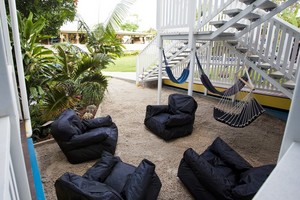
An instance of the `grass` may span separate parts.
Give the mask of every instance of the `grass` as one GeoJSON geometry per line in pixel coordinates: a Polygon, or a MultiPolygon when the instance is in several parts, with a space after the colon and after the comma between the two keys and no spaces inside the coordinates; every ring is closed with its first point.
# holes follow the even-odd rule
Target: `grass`
{"type": "Polygon", "coordinates": [[[111,64],[105,69],[102,71],[111,72],[135,72],[136,70],[136,55],[127,55],[129,56],[124,56],[120,58],[117,58],[114,62],[114,64],[111,64]]]}

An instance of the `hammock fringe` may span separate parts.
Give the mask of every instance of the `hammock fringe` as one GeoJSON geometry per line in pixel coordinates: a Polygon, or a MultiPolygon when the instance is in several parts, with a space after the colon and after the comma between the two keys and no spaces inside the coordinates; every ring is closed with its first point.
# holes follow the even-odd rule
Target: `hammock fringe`
{"type": "Polygon", "coordinates": [[[253,92],[254,88],[249,75],[251,68],[239,79],[237,81],[234,85],[224,91],[220,91],[215,88],[205,73],[198,58],[196,53],[196,59],[202,83],[210,92],[221,95],[222,97],[217,106],[214,107],[213,115],[216,120],[220,122],[224,123],[232,127],[238,128],[242,128],[249,125],[256,119],[265,111],[263,107],[259,104],[253,96],[253,92]],[[237,100],[233,101],[230,97],[236,95],[241,92],[242,88],[247,84],[250,87],[250,91],[245,97],[238,101],[237,100]]]}

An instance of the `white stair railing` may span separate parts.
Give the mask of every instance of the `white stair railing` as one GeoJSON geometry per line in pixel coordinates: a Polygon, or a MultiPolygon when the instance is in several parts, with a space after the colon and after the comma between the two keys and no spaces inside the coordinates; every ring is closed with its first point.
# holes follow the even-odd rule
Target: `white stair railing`
{"type": "Polygon", "coordinates": [[[246,44],[248,48],[259,56],[262,62],[269,63],[272,68],[277,70],[281,72],[285,77],[295,82],[300,66],[300,57],[299,53],[300,37],[300,29],[292,25],[277,17],[273,17],[272,19],[257,27],[251,32],[251,36],[246,44]]]}
{"type": "MultiPolygon", "coordinates": [[[[259,56],[258,64],[269,63],[272,69],[260,75],[261,70],[252,72],[255,86],[259,89],[278,93],[283,88],[285,94],[290,97],[291,91],[287,91],[282,85],[285,81],[294,82],[299,71],[300,59],[299,53],[300,31],[286,22],[276,17],[272,17],[274,14],[292,4],[296,0],[289,0],[279,5],[271,11],[267,12],[259,9],[251,11],[262,17],[254,22],[244,19],[240,19],[249,27],[237,33],[237,40],[249,50],[248,55],[255,54],[259,56]],[[284,77],[279,81],[268,75],[275,71],[281,72],[284,77]],[[262,19],[269,21],[261,23],[262,19]]],[[[222,10],[233,10],[240,7],[241,11],[249,6],[237,0],[210,0],[195,0],[197,13],[192,25],[185,21],[176,20],[178,16],[185,15],[184,19],[188,19],[187,10],[179,11],[184,1],[170,0],[157,1],[159,9],[158,29],[162,35],[165,49],[165,42],[172,41],[171,36],[176,40],[177,36],[184,33],[186,38],[181,37],[181,40],[186,39],[188,34],[190,38],[190,29],[195,33],[202,33],[206,31],[213,31],[217,29],[209,23],[213,20],[219,21],[222,20],[227,21],[233,18],[223,14],[222,10]]],[[[211,41],[211,45],[206,45],[206,47],[200,47],[199,51],[204,51],[206,56],[201,58],[203,64],[210,76],[213,82],[225,86],[233,83],[233,75],[243,64],[243,60],[238,51],[233,50],[216,41],[211,41]]],[[[174,75],[179,75],[187,63],[180,62],[174,71],[174,75]]],[[[195,65],[195,82],[199,81],[197,74],[197,68],[195,65]]],[[[262,4],[263,0],[260,0],[250,5],[262,4]]],[[[231,28],[225,31],[231,31],[231,28]]]]}
{"type": "MultiPolygon", "coordinates": [[[[140,53],[137,57],[136,70],[136,78],[137,84],[142,78],[142,81],[144,81],[153,74],[157,73],[157,71],[153,71],[153,69],[157,67],[158,63],[159,50],[157,44],[157,37],[155,37],[140,53]]],[[[165,40],[164,43],[164,48],[166,52],[171,51],[173,50],[171,49],[178,49],[178,47],[182,45],[182,41],[178,40],[165,40]]]]}
{"type": "Polygon", "coordinates": [[[225,16],[221,13],[225,8],[229,8],[230,5],[234,7],[234,8],[241,7],[241,3],[235,0],[198,0],[197,3],[197,15],[196,28],[195,30],[207,31],[211,31],[213,27],[207,23],[211,21],[211,20],[215,18],[219,20],[223,19],[225,16]],[[235,1],[234,5],[231,3],[235,1]]]}
{"type": "Polygon", "coordinates": [[[157,61],[158,59],[158,52],[157,41],[157,37],[155,37],[139,54],[137,57],[136,62],[136,79],[137,83],[139,81],[139,77],[143,75],[147,70],[149,67],[153,67],[157,61]]]}

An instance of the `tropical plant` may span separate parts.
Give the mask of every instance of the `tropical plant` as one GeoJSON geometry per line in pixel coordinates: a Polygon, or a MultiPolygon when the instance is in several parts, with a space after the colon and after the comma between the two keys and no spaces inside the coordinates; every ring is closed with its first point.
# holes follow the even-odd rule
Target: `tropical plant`
{"type": "MultiPolygon", "coordinates": [[[[112,28],[117,23],[113,20],[121,20],[121,18],[127,10],[121,9],[124,5],[122,3],[117,5],[118,9],[115,9],[105,26],[99,25],[94,32],[90,32],[89,37],[90,44],[89,48],[91,52],[84,52],[76,46],[69,44],[59,44],[56,48],[56,53],[40,44],[40,40],[50,38],[42,34],[46,24],[47,20],[39,15],[35,18],[31,12],[28,17],[23,19],[19,13],[19,23],[21,46],[26,83],[29,99],[29,105],[34,133],[39,134],[43,132],[39,129],[43,123],[56,117],[66,108],[72,108],[83,105],[93,104],[98,105],[102,100],[107,87],[107,81],[106,77],[102,75],[101,70],[105,68],[112,62],[114,58],[121,55],[122,51],[122,45],[116,38],[115,32],[112,28]]],[[[134,0],[124,0],[121,2],[130,2],[134,2],[134,0]]]]}
{"type": "Polygon", "coordinates": [[[109,55],[113,59],[121,56],[123,52],[123,46],[120,39],[117,38],[116,34],[116,30],[120,29],[120,27],[127,16],[130,6],[134,4],[137,0],[121,0],[115,7],[104,23],[97,25],[93,31],[92,31],[80,17],[81,16],[77,16],[79,25],[79,29],[83,29],[87,32],[88,38],[87,46],[89,50],[93,53],[103,53],[109,55]]]}
{"type": "Polygon", "coordinates": [[[55,76],[50,79],[49,90],[43,101],[41,108],[43,112],[44,119],[48,120],[60,114],[65,108],[74,108],[79,104],[86,105],[93,104],[97,105],[102,101],[107,85],[106,77],[102,75],[101,70],[104,68],[111,62],[110,57],[104,54],[90,54],[83,52],[76,46],[69,44],[60,44],[56,46],[57,52],[56,56],[57,60],[56,67],[54,72],[55,76]]]}
{"type": "Polygon", "coordinates": [[[33,22],[33,15],[31,12],[27,18],[22,19],[20,14],[18,14],[18,20],[19,24],[20,36],[21,49],[23,57],[23,63],[25,78],[28,94],[30,104],[34,103],[38,103],[39,101],[45,95],[44,89],[46,85],[48,80],[53,76],[52,74],[54,57],[53,56],[53,52],[49,49],[40,44],[39,41],[43,39],[48,38],[48,36],[41,36],[41,31],[45,25],[45,21],[44,18],[40,18],[35,22],[33,22]]]}
{"type": "Polygon", "coordinates": [[[103,53],[109,55],[113,59],[114,59],[121,56],[122,55],[124,46],[122,45],[121,41],[113,30],[109,29],[102,24],[98,24],[92,33],[94,37],[91,40],[89,37],[87,45],[90,51],[94,53],[103,53]]]}
{"type": "Polygon", "coordinates": [[[139,27],[139,25],[134,23],[127,22],[127,23],[122,24],[121,27],[122,30],[135,32],[139,27]]]}
{"type": "MultiPolygon", "coordinates": [[[[279,17],[288,22],[299,28],[300,28],[300,16],[298,15],[300,7],[300,2],[298,1],[291,6],[285,9],[285,10],[278,14],[279,17]]],[[[275,0],[276,3],[279,4],[283,3],[285,1],[281,0],[275,0]]]]}

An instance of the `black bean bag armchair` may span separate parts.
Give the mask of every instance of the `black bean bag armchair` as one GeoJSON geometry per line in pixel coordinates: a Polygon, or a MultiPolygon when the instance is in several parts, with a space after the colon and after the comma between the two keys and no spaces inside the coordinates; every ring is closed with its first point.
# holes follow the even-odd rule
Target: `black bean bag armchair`
{"type": "Polygon", "coordinates": [[[192,96],[181,94],[171,94],[168,98],[168,105],[148,105],[146,108],[146,115],[144,121],[145,126],[152,132],[163,139],[167,141],[173,139],[186,136],[192,133],[193,129],[193,126],[195,118],[195,113],[198,106],[197,103],[192,96]]]}
{"type": "Polygon", "coordinates": [[[70,109],[66,109],[51,125],[51,133],[54,138],[65,155],[70,163],[74,164],[96,159],[100,158],[102,153],[104,150],[114,154],[115,152],[118,136],[118,130],[116,124],[112,120],[110,116],[102,117],[86,120],[81,120],[74,110],[70,109]]]}
{"type": "Polygon", "coordinates": [[[245,160],[242,157],[220,138],[216,138],[212,145],[200,155],[190,148],[185,151],[178,169],[178,177],[191,193],[195,199],[208,200],[248,200],[252,199],[274,168],[276,165],[266,165],[259,167],[253,167],[245,160]]]}
{"type": "Polygon", "coordinates": [[[58,200],[124,200],[156,200],[161,188],[161,182],[155,171],[155,166],[150,160],[143,159],[137,168],[129,164],[122,162],[120,158],[112,156],[109,152],[104,152],[100,160],[82,176],[71,173],[66,173],[56,180],[55,185],[56,194],[58,200]]]}

